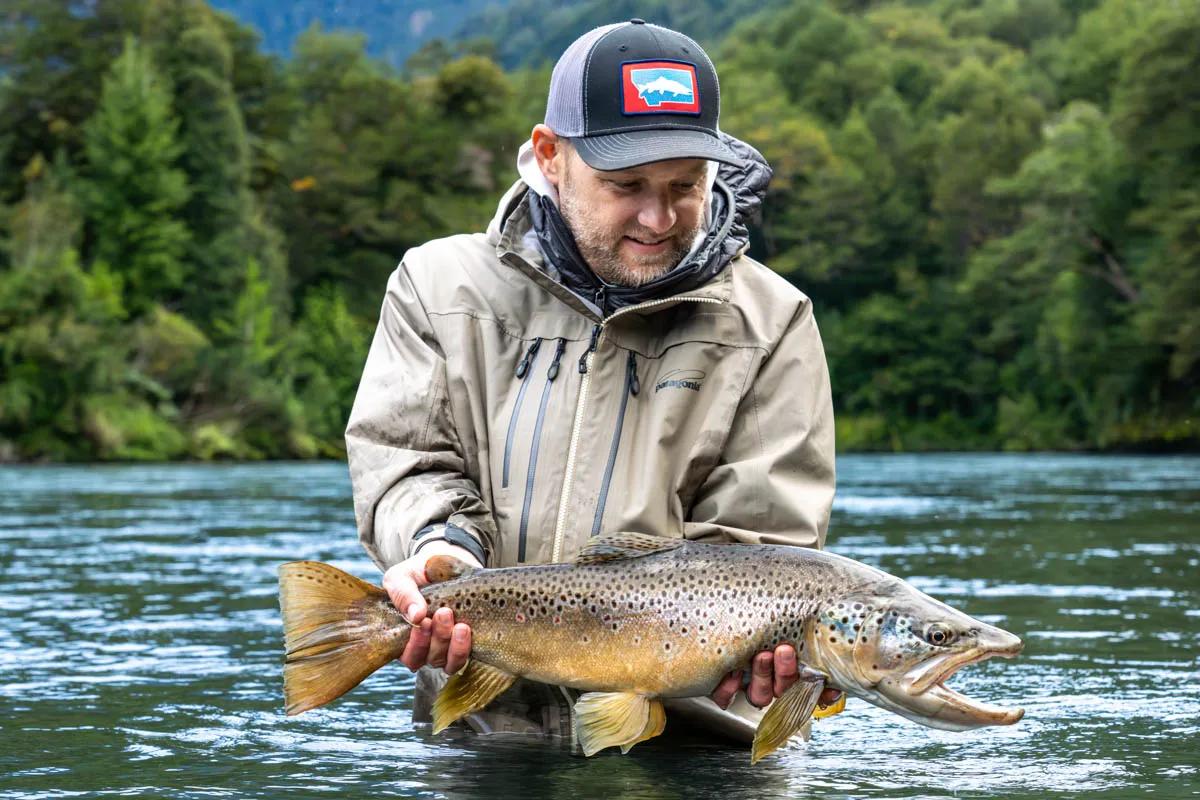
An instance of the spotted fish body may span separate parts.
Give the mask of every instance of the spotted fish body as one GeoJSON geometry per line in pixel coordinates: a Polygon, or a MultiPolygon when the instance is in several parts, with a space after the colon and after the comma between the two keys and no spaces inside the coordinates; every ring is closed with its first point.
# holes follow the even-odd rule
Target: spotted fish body
{"type": "MultiPolygon", "coordinates": [[[[957,668],[993,655],[1015,656],[1021,640],[931,599],[895,576],[843,557],[810,549],[763,545],[711,545],[637,534],[619,534],[591,541],[573,563],[476,571],[449,557],[434,557],[425,570],[435,582],[421,591],[433,610],[446,606],[472,627],[473,645],[469,666],[451,678],[434,706],[435,731],[490,702],[518,676],[585,691],[576,707],[578,732],[586,754],[615,744],[623,749],[661,732],[665,717],[659,698],[708,696],[727,673],[747,665],[756,653],[788,642],[796,647],[802,678],[770,707],[758,730],[752,757],[755,761],[783,743],[811,717],[822,687],[836,688],[927,725],[955,730],[1017,721],[1023,712],[979,704],[945,687],[944,682],[957,668]]],[[[381,590],[325,565],[299,561],[281,568],[281,593],[288,650],[284,683],[290,714],[328,702],[403,651],[410,627],[381,590]],[[357,596],[346,595],[348,581],[358,584],[357,596]]]]}
{"type": "Polygon", "coordinates": [[[664,698],[709,695],[724,675],[747,663],[756,652],[787,642],[795,644],[802,662],[810,639],[817,635],[819,617],[840,620],[846,609],[837,607],[849,577],[833,555],[781,546],[741,547],[687,543],[662,553],[581,565],[565,564],[487,570],[431,586],[423,592],[432,609],[448,607],[473,628],[472,658],[535,681],[592,691],[632,691],[664,698]]]}

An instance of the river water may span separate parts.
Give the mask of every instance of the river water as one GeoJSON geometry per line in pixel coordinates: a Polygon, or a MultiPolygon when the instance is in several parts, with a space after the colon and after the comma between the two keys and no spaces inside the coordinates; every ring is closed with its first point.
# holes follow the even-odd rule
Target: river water
{"type": "Polygon", "coordinates": [[[814,723],[814,738],[750,768],[746,752],[713,744],[645,743],[624,757],[612,750],[588,760],[557,748],[415,731],[408,710],[412,679],[399,665],[385,668],[334,705],[288,720],[281,711],[280,637],[275,570],[283,560],[318,558],[375,581],[379,574],[357,545],[344,464],[0,467],[0,797],[261,797],[632,798],[901,797],[1200,797],[1200,458],[1025,455],[843,456],[828,548],[910,579],[917,587],[1025,638],[1026,651],[1015,661],[996,660],[959,672],[953,686],[982,700],[1026,707],[1026,718],[1014,727],[963,733],[934,732],[852,699],[845,714],[814,723]]]}

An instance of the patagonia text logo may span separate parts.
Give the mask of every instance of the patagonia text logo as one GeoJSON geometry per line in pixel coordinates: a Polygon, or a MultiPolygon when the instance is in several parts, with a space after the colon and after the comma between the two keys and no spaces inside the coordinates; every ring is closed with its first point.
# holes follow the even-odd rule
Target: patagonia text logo
{"type": "Polygon", "coordinates": [[[666,374],[656,383],[655,392],[668,388],[688,389],[694,391],[699,391],[703,380],[707,376],[704,371],[689,369],[679,369],[666,374]]]}
{"type": "Polygon", "coordinates": [[[624,114],[673,113],[699,115],[700,104],[696,86],[696,68],[692,64],[669,61],[647,61],[622,64],[623,110],[624,114]]]}

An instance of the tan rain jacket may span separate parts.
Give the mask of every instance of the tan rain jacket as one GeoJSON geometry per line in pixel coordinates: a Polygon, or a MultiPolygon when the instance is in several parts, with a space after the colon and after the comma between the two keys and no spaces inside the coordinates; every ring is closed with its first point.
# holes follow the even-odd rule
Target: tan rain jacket
{"type": "Polygon", "coordinates": [[[589,536],[599,532],[634,531],[701,540],[822,546],[834,491],[834,430],[827,365],[810,300],[771,270],[738,252],[715,278],[696,290],[622,309],[606,318],[557,281],[531,234],[525,184],[518,182],[504,197],[486,234],[451,236],[410,250],[391,277],[346,434],[358,529],[369,555],[384,569],[409,556],[414,535],[426,526],[451,523],[480,540],[493,567],[569,560],[589,536]]]}

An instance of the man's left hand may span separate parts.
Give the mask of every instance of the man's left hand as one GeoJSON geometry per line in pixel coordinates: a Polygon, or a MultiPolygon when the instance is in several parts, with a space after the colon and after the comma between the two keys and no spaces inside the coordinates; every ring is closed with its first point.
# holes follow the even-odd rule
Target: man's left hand
{"type": "MultiPolygon", "coordinates": [[[[799,667],[794,646],[782,643],[773,651],[763,651],[758,653],[751,662],[751,676],[746,691],[747,700],[753,705],[761,708],[780,696],[797,681],[799,673],[799,667]]],[[[711,696],[714,702],[723,709],[728,707],[742,684],[742,670],[737,670],[726,676],[718,685],[711,696]]],[[[841,694],[838,689],[824,688],[818,704],[827,706],[837,701],[841,694]]]]}

